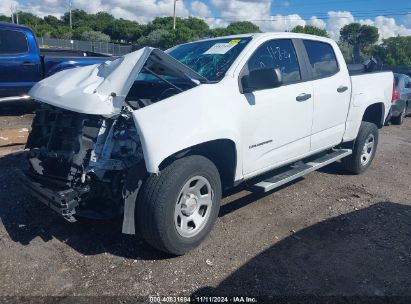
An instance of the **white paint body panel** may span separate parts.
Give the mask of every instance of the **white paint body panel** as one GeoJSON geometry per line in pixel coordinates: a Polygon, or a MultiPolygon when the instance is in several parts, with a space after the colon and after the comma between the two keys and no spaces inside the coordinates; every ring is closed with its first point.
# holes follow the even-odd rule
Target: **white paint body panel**
{"type": "MultiPolygon", "coordinates": [[[[153,173],[158,173],[160,164],[168,157],[187,148],[206,142],[219,139],[226,139],[232,141],[236,148],[236,164],[235,181],[246,179],[264,172],[329,148],[345,141],[350,141],[356,138],[364,111],[371,104],[382,101],[387,116],[390,105],[393,77],[392,73],[377,73],[350,77],[341,53],[335,42],[330,39],[294,33],[267,33],[256,34],[237,59],[220,82],[211,84],[201,84],[189,90],[133,112],[132,114],[141,140],[147,171],[153,173]],[[245,94],[240,93],[238,79],[241,70],[252,53],[265,41],[279,38],[304,38],[326,42],[333,46],[339,62],[340,72],[335,76],[323,79],[288,85],[273,89],[245,94]],[[305,102],[296,102],[295,97],[302,93],[310,93],[314,97],[305,102]],[[341,85],[348,86],[348,90],[342,95],[335,90],[341,85]],[[271,139],[271,143],[252,149],[248,147],[271,139]]],[[[35,99],[70,110],[88,114],[111,115],[118,113],[132,82],[149,55],[150,49],[142,49],[127,59],[127,64],[111,77],[100,77],[95,66],[81,68],[61,72],[39,83],[30,93],[35,99]],[[118,95],[111,101],[110,92],[114,92],[118,95]]]]}
{"type": "Polygon", "coordinates": [[[382,103],[385,109],[384,116],[384,120],[386,119],[389,113],[391,106],[393,75],[392,73],[385,72],[383,73],[375,73],[351,76],[352,89],[351,98],[352,100],[347,119],[346,128],[343,139],[344,142],[353,140],[356,138],[361,122],[362,117],[367,107],[375,103],[382,103]]]}
{"type": "Polygon", "coordinates": [[[339,72],[329,77],[313,80],[314,100],[314,110],[311,143],[311,149],[315,151],[324,147],[331,147],[340,143],[345,131],[345,125],[351,100],[351,80],[342,55],[338,50],[338,46],[333,42],[332,44],[334,48],[337,60],[339,64],[339,72]],[[347,87],[346,91],[340,93],[336,90],[340,87],[347,87]]]}
{"type": "Polygon", "coordinates": [[[54,106],[81,113],[101,115],[113,115],[119,113],[125,97],[134,80],[135,77],[140,71],[152,50],[151,48],[145,48],[121,57],[116,60],[104,63],[61,71],[37,83],[28,93],[32,98],[54,106]],[[116,98],[110,95],[115,92],[116,98]]]}
{"type": "Polygon", "coordinates": [[[312,83],[309,81],[300,83],[288,85],[273,89],[258,91],[250,94],[240,95],[239,98],[243,98],[249,104],[242,118],[242,134],[244,139],[244,143],[242,147],[244,155],[243,166],[243,171],[244,175],[252,174],[266,168],[267,164],[274,165],[310,152],[310,139],[313,115],[313,97],[303,102],[296,101],[297,96],[304,93],[313,95],[312,83]],[[254,148],[250,148],[251,145],[255,145],[267,141],[271,142],[254,148]]]}

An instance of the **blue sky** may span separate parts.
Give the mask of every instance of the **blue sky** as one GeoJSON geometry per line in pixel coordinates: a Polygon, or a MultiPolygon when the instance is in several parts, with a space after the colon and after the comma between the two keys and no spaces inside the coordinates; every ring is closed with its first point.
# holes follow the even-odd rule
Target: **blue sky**
{"type": "MultiPolygon", "coordinates": [[[[264,31],[279,31],[290,30],[297,25],[311,24],[326,29],[332,38],[337,40],[339,36],[339,31],[342,26],[351,22],[359,22],[376,26],[379,30],[382,38],[400,35],[406,36],[411,35],[411,0],[403,0],[387,1],[381,0],[177,0],[177,14],[181,17],[194,16],[203,18],[212,27],[226,26],[230,22],[237,20],[246,20],[254,22],[264,31]]],[[[107,11],[117,17],[133,20],[146,24],[156,16],[168,16],[172,14],[173,0],[72,0],[73,7],[93,13],[100,11],[107,11]]],[[[60,17],[68,8],[68,0],[0,0],[0,14],[10,14],[10,7],[15,7],[19,10],[28,11],[41,16],[52,14],[60,17]]]]}
{"type": "MultiPolygon", "coordinates": [[[[381,0],[324,0],[292,0],[288,1],[281,1],[283,2],[276,1],[272,4],[271,11],[272,14],[281,14],[285,15],[290,14],[297,13],[304,18],[308,18],[314,15],[323,14],[321,15],[326,15],[328,11],[348,11],[352,12],[354,16],[367,14],[368,15],[375,15],[393,12],[396,11],[402,11],[411,12],[411,1],[403,0],[395,0],[395,5],[392,5],[393,1],[381,0]],[[284,6],[284,3],[289,3],[289,6],[284,6]],[[408,7],[408,10],[403,9],[408,7]],[[353,12],[360,12],[357,14],[353,12]],[[372,10],[376,12],[371,12],[372,10]]],[[[404,16],[397,16],[398,20],[404,16]]]]}
{"type": "MultiPolygon", "coordinates": [[[[307,20],[312,16],[326,17],[329,11],[349,11],[357,19],[366,19],[370,18],[373,19],[379,15],[394,18],[398,24],[408,23],[404,20],[408,17],[404,14],[408,13],[411,14],[411,1],[407,0],[395,0],[395,5],[392,5],[394,1],[380,0],[286,0],[278,1],[271,1],[271,6],[270,15],[278,15],[276,14],[284,15],[297,14],[307,20]]],[[[209,6],[212,12],[213,16],[219,17],[221,15],[220,11],[213,6],[211,0],[205,0],[204,2],[209,6]]]]}

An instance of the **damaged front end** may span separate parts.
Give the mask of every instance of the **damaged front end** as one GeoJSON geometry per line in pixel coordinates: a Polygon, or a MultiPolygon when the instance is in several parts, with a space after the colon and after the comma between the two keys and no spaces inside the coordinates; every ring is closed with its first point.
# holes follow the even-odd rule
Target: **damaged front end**
{"type": "Polygon", "coordinates": [[[105,218],[124,214],[123,233],[134,234],[134,208],[139,188],[147,173],[140,138],[133,117],[133,112],[193,88],[207,80],[173,58],[158,49],[145,48],[108,62],[98,65],[77,68],[60,72],[37,83],[29,93],[32,98],[43,103],[41,108],[37,111],[26,147],[29,149],[29,168],[21,176],[23,183],[32,194],[71,222],[76,220],[75,215],[96,218],[105,218]]]}
{"type": "Polygon", "coordinates": [[[30,166],[21,177],[31,193],[59,213],[70,222],[76,221],[74,215],[96,218],[104,218],[122,214],[124,207],[124,200],[133,192],[125,188],[129,169],[139,166],[140,180],[146,174],[145,167],[140,165],[144,160],[138,135],[129,108],[125,107],[119,115],[109,118],[97,115],[82,114],[45,105],[37,111],[26,147],[31,150],[28,155],[30,166]]]}

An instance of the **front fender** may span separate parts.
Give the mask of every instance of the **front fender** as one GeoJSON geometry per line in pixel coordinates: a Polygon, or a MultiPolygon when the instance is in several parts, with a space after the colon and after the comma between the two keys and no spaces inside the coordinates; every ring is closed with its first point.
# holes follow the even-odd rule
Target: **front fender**
{"type": "MultiPolygon", "coordinates": [[[[238,147],[240,144],[240,137],[238,133],[239,128],[237,122],[237,116],[232,111],[231,103],[224,97],[224,93],[218,90],[217,84],[201,85],[200,86],[139,110],[133,111],[133,118],[141,140],[147,172],[158,173],[160,164],[167,158],[172,155],[187,148],[206,142],[221,139],[229,139],[238,147]],[[208,86],[215,86],[212,89],[208,86]]],[[[237,159],[241,159],[241,149],[236,149],[237,159]]],[[[240,168],[241,162],[237,162],[236,172],[241,172],[240,168]]]]}

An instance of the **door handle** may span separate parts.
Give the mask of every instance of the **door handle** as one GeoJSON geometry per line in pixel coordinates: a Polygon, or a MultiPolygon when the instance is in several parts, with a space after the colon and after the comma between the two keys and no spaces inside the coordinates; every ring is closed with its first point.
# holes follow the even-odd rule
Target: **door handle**
{"type": "Polygon", "coordinates": [[[303,93],[299,95],[296,98],[297,101],[302,102],[307,100],[311,98],[313,96],[310,94],[303,93]]]}
{"type": "Polygon", "coordinates": [[[23,61],[23,66],[33,66],[36,64],[34,62],[26,61],[24,63],[23,61]]]}
{"type": "Polygon", "coordinates": [[[348,87],[346,86],[341,86],[337,88],[337,92],[342,93],[348,90],[348,87]]]}

